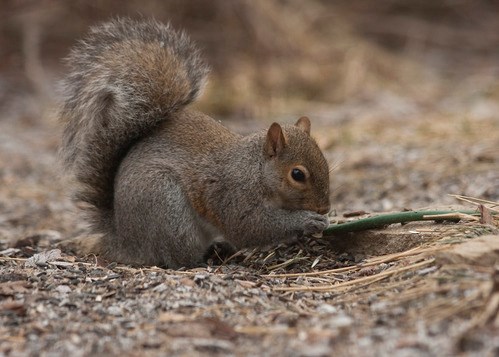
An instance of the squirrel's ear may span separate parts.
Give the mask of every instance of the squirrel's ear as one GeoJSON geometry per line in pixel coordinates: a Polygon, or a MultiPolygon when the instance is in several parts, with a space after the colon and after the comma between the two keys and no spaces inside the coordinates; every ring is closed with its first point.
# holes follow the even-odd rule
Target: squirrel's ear
{"type": "Polygon", "coordinates": [[[311,124],[309,118],[305,116],[301,116],[295,124],[295,126],[299,128],[305,132],[306,134],[310,135],[311,124]]]}
{"type": "Polygon", "coordinates": [[[284,148],[286,143],[284,135],[281,126],[277,123],[274,122],[270,127],[267,133],[267,135],[264,149],[266,154],[271,157],[279,154],[284,148]]]}

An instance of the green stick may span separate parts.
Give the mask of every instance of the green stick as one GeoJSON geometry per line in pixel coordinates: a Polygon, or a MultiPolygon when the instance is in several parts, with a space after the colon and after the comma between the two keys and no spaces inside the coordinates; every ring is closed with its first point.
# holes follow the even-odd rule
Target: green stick
{"type": "Polygon", "coordinates": [[[446,211],[412,211],[383,214],[371,217],[365,218],[350,222],[330,225],[323,233],[324,236],[343,233],[360,231],[378,228],[382,228],[388,225],[398,223],[404,223],[408,222],[428,220],[427,216],[448,214],[457,213],[472,215],[478,214],[477,211],[456,211],[448,210],[446,211]]]}

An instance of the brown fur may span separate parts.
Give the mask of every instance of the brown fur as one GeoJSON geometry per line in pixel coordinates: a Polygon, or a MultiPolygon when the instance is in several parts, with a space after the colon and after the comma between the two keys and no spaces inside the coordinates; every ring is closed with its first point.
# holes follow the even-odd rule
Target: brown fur
{"type": "Polygon", "coordinates": [[[91,34],[75,48],[68,59],[72,70],[65,83],[65,100],[61,113],[65,128],[61,151],[66,165],[74,173],[78,183],[77,199],[86,202],[93,230],[101,236],[78,240],[79,252],[100,254],[108,259],[126,263],[151,265],[156,264],[172,267],[187,266],[199,263],[208,246],[218,237],[222,237],[236,247],[263,245],[321,231],[327,226],[327,218],[322,215],[329,210],[329,174],[326,160],[310,135],[310,120],[301,117],[294,126],[284,126],[274,123],[269,130],[245,137],[232,133],[216,121],[201,113],[185,108],[199,93],[207,72],[195,48],[186,37],[159,23],[119,19],[92,29],[91,34]],[[303,180],[294,180],[292,173],[295,168],[304,172],[303,180]]]}

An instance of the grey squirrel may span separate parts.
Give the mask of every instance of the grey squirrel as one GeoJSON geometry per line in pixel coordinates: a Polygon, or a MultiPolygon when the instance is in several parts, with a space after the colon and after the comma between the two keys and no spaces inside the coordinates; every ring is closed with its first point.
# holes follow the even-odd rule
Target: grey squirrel
{"type": "Polygon", "coordinates": [[[182,33],[174,31],[171,27],[152,20],[142,21],[120,18],[92,28],[86,38],[78,43],[66,59],[71,71],[63,83],[63,101],[59,117],[64,126],[61,153],[65,166],[74,176],[77,186],[74,199],[81,201],[95,235],[78,240],[77,249],[82,254],[97,254],[111,261],[137,265],[159,265],[174,268],[199,264],[208,248],[218,236],[236,248],[266,245],[291,239],[298,236],[322,232],[329,225],[326,213],[330,210],[328,164],[316,143],[310,136],[310,120],[304,116],[293,125],[272,124],[268,130],[244,137],[230,131],[208,116],[187,107],[200,93],[208,72],[194,44],[182,33]]]}

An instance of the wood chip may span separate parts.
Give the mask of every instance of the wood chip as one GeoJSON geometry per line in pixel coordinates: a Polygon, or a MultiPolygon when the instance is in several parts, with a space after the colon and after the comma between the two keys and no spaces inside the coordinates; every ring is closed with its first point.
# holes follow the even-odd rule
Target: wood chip
{"type": "Polygon", "coordinates": [[[469,264],[483,266],[493,266],[499,263],[499,235],[488,235],[477,238],[465,243],[457,245],[449,250],[443,251],[437,254],[437,259],[439,263],[465,264],[469,264]]]}

